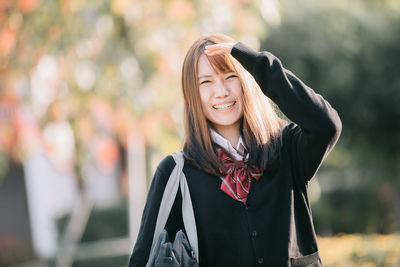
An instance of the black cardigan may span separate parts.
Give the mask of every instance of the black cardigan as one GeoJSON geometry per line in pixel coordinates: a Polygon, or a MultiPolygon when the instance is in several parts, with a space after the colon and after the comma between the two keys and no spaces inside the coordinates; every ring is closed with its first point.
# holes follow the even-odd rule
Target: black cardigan
{"type": "MultiPolygon", "coordinates": [[[[335,144],[341,132],[341,122],[335,110],[321,97],[289,71],[283,68],[279,59],[267,52],[257,52],[238,42],[233,48],[231,53],[253,76],[264,93],[277,104],[280,109],[293,123],[286,125],[282,131],[282,145],[279,169],[272,172],[264,172],[263,176],[257,181],[253,179],[246,204],[236,201],[221,190],[221,179],[205,172],[189,164],[185,164],[184,169],[192,199],[198,235],[200,267],[210,266],[215,267],[227,266],[231,267],[268,266],[321,266],[310,206],[307,195],[307,184],[319,167],[322,161],[335,144]]],[[[129,263],[130,267],[145,266],[149,254],[159,207],[167,180],[175,164],[172,156],[167,156],[158,166],[151,184],[143,214],[139,234],[129,263]]],[[[180,206],[181,198],[179,193],[165,227],[172,237],[176,231],[183,228],[180,206]]]]}

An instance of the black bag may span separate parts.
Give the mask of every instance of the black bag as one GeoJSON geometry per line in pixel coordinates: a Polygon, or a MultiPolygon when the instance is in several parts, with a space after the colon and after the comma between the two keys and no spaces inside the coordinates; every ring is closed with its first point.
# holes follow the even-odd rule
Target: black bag
{"type": "Polygon", "coordinates": [[[165,266],[182,267],[198,267],[198,246],[197,233],[194,213],[186,178],[183,172],[184,160],[182,152],[172,154],[176,164],[175,168],[172,171],[164,191],[158,214],[149,259],[145,267],[161,267],[165,266]],[[179,188],[182,195],[182,215],[185,229],[188,237],[180,230],[176,235],[173,244],[169,240],[168,233],[164,228],[179,188]]]}
{"type": "Polygon", "coordinates": [[[197,267],[199,266],[196,260],[195,255],[193,251],[190,246],[189,242],[181,229],[176,235],[173,243],[169,242],[169,237],[167,231],[164,229],[159,236],[158,240],[151,255],[146,267],[182,267],[180,266],[189,267],[197,267]]]}

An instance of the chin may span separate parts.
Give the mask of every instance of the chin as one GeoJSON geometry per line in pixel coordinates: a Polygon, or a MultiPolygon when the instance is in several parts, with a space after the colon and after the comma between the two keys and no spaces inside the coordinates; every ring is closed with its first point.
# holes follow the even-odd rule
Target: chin
{"type": "Polygon", "coordinates": [[[213,120],[212,123],[216,125],[223,126],[231,126],[237,124],[240,119],[240,117],[238,118],[227,119],[221,120],[213,120]]]}

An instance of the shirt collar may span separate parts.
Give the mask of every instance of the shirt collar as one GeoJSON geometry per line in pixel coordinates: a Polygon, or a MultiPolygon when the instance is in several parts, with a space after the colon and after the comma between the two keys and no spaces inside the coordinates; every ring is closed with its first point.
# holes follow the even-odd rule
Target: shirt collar
{"type": "Polygon", "coordinates": [[[242,136],[240,136],[240,137],[237,145],[235,149],[230,142],[225,138],[214,130],[214,129],[210,128],[210,133],[212,141],[220,146],[228,152],[237,160],[242,160],[245,158],[247,159],[248,155],[247,154],[245,145],[242,136]]]}

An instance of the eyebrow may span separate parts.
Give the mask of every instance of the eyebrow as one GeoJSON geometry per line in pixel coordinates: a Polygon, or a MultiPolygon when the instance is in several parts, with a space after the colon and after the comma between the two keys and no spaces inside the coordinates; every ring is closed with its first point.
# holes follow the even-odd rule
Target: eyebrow
{"type": "MultiPolygon", "coordinates": [[[[208,74],[207,75],[203,75],[198,77],[199,79],[204,78],[211,77],[214,75],[208,74]]],[[[237,73],[233,71],[229,71],[224,74],[235,73],[237,73]]]]}
{"type": "Polygon", "coordinates": [[[203,78],[212,77],[212,75],[203,75],[198,77],[199,79],[203,78]]]}

